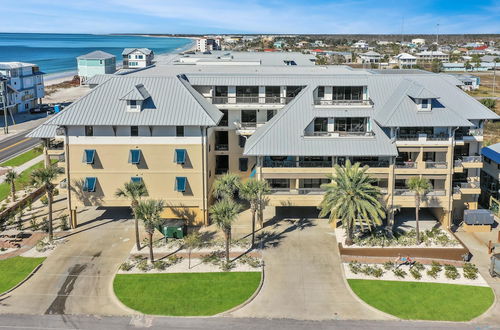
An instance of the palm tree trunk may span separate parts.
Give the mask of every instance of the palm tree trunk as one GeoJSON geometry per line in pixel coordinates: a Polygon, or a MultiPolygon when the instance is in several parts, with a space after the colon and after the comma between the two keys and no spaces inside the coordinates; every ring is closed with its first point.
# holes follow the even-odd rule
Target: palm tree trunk
{"type": "Polygon", "coordinates": [[[153,245],[153,234],[151,231],[149,234],[148,232],[149,238],[149,243],[148,241],[149,248],[150,260],[152,264],[154,262],[153,245]]]}
{"type": "Polygon", "coordinates": [[[419,224],[419,214],[420,198],[419,194],[417,194],[415,195],[416,209],[416,237],[417,245],[420,244],[419,224]]]}
{"type": "Polygon", "coordinates": [[[255,245],[255,236],[256,218],[256,211],[253,207],[252,212],[252,249],[255,245]]]}
{"type": "Polygon", "coordinates": [[[350,246],[351,245],[354,243],[353,238],[354,226],[354,222],[352,221],[350,221],[347,226],[347,230],[346,245],[350,246]]]}
{"type": "Polygon", "coordinates": [[[229,263],[229,247],[230,235],[230,231],[229,233],[226,229],[225,233],[226,243],[226,254],[225,252],[226,256],[226,263],[229,263]]]}
{"type": "Polygon", "coordinates": [[[14,180],[11,184],[11,193],[13,202],[16,201],[16,194],[15,183],[14,180]]]}
{"type": "Polygon", "coordinates": [[[52,192],[48,190],[47,191],[48,211],[48,231],[49,241],[52,242],[53,240],[53,226],[52,207],[52,192]]]}
{"type": "MultiPolygon", "coordinates": [[[[262,206],[260,206],[258,210],[259,223],[261,230],[263,227],[263,215],[262,206]]],[[[261,203],[260,201],[259,203],[261,203]]]]}
{"type": "Polygon", "coordinates": [[[188,269],[192,268],[191,267],[191,247],[188,251],[188,269]]]}
{"type": "Polygon", "coordinates": [[[135,213],[134,213],[135,231],[135,235],[136,245],[138,252],[141,248],[140,244],[139,227],[139,222],[137,218],[136,216],[135,218],[135,213]]]}

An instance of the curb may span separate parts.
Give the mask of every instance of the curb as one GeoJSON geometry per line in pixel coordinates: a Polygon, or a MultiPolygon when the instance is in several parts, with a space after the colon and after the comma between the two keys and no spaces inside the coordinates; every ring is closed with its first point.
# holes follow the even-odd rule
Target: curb
{"type": "Polygon", "coordinates": [[[146,315],[148,314],[143,314],[127,306],[123,303],[121,301],[116,295],[115,291],[114,290],[114,283],[116,276],[118,273],[119,268],[118,266],[118,270],[115,272],[110,286],[109,285],[110,296],[118,306],[126,312],[129,314],[123,314],[124,316],[135,315],[146,315]]]}
{"type": "Polygon", "coordinates": [[[43,263],[44,262],[42,262],[31,271],[23,280],[18,283],[13,287],[6,291],[2,293],[0,293],[0,297],[1,297],[13,291],[19,287],[27,281],[42,267],[43,263]]]}
{"type": "Polygon", "coordinates": [[[261,275],[261,279],[259,285],[252,295],[245,301],[239,305],[236,306],[226,311],[214,315],[211,317],[229,316],[229,314],[234,312],[244,307],[253,301],[255,298],[260,292],[263,286],[265,276],[264,263],[262,266],[261,275]]]}

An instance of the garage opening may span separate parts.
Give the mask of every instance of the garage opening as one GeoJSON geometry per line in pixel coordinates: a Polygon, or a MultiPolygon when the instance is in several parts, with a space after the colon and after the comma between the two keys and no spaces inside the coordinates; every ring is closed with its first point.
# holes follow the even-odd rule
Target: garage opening
{"type": "Polygon", "coordinates": [[[319,210],[315,207],[310,207],[290,206],[276,206],[276,216],[284,218],[313,218],[311,219],[319,218],[319,210]]]}

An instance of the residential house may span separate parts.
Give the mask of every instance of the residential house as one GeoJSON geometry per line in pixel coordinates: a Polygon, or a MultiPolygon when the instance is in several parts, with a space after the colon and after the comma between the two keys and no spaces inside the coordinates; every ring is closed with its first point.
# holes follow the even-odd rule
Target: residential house
{"type": "MultiPolygon", "coordinates": [[[[41,103],[41,100],[45,95],[43,75],[38,66],[34,64],[21,62],[0,62],[0,75],[7,79],[6,105],[8,106],[11,113],[22,112],[27,112],[36,107],[41,103]]],[[[3,100],[0,100],[0,101],[3,109],[3,100]]]]}
{"type": "Polygon", "coordinates": [[[154,52],[147,48],[125,48],[122,53],[123,59],[123,69],[131,69],[144,68],[153,65],[154,52]]]}
{"type": "Polygon", "coordinates": [[[111,74],[116,72],[116,58],[114,55],[98,50],[87,54],[79,56],[77,58],[78,75],[80,79],[80,83],[83,84],[90,78],[91,78],[97,74],[111,74]]]}
{"type": "Polygon", "coordinates": [[[367,51],[369,52],[358,54],[358,55],[360,63],[378,63],[380,62],[382,57],[379,53],[372,51],[367,51]]]}
{"type": "Polygon", "coordinates": [[[401,68],[413,68],[417,63],[417,58],[414,56],[407,53],[403,53],[396,55],[393,59],[393,63],[401,68]]]}
{"type": "Polygon", "coordinates": [[[478,76],[473,75],[469,74],[452,74],[452,77],[453,76],[459,80],[459,81],[463,84],[459,87],[465,91],[470,91],[478,89],[480,86],[480,77],[478,76]]]}
{"type": "Polygon", "coordinates": [[[443,62],[448,62],[449,60],[449,55],[440,51],[423,51],[415,54],[417,58],[417,62],[431,62],[435,60],[437,60],[443,62]]]}
{"type": "Polygon", "coordinates": [[[350,46],[353,48],[359,50],[367,50],[369,48],[369,44],[364,40],[360,40],[350,46]]]}
{"type": "Polygon", "coordinates": [[[412,39],[411,43],[415,45],[425,45],[426,41],[425,39],[421,38],[414,38],[416,39],[412,39]]]}

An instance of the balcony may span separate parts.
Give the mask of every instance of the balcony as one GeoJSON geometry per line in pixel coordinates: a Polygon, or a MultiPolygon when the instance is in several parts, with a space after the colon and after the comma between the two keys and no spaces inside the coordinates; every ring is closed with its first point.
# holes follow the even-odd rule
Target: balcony
{"type": "Polygon", "coordinates": [[[265,97],[261,96],[215,96],[213,97],[207,97],[207,99],[211,100],[212,104],[222,105],[229,104],[251,104],[256,105],[254,104],[281,105],[288,104],[295,97],[290,97],[268,96],[265,97]]]}
{"type": "Polygon", "coordinates": [[[327,137],[332,138],[330,137],[337,138],[370,138],[374,136],[374,132],[370,131],[363,132],[359,132],[351,131],[353,132],[335,131],[330,132],[322,131],[315,131],[311,132],[305,131],[303,136],[306,137],[327,137]]]}
{"type": "Polygon", "coordinates": [[[332,161],[294,161],[296,160],[274,161],[267,160],[263,162],[263,167],[278,168],[330,168],[334,165],[332,161]]]}
{"type": "Polygon", "coordinates": [[[322,195],[326,192],[323,189],[319,188],[300,188],[296,189],[284,188],[271,188],[270,190],[270,194],[273,195],[322,195]]]}
{"type": "Polygon", "coordinates": [[[410,161],[406,161],[404,162],[396,162],[395,166],[396,168],[407,169],[416,169],[418,163],[416,162],[410,161]]]}
{"type": "Polygon", "coordinates": [[[417,134],[398,134],[398,137],[397,135],[396,140],[401,141],[418,141],[419,139],[419,135],[417,134]]]}
{"type": "Polygon", "coordinates": [[[258,128],[264,125],[265,125],[266,122],[243,122],[238,121],[234,122],[235,127],[236,125],[237,134],[242,135],[251,135],[258,128]]]}
{"type": "Polygon", "coordinates": [[[373,103],[370,99],[366,100],[329,100],[315,99],[314,101],[314,105],[321,106],[371,106],[374,104],[373,103]]]}
{"type": "Polygon", "coordinates": [[[228,148],[228,144],[216,144],[215,146],[215,150],[218,151],[228,151],[229,147],[228,148]]]}
{"type": "Polygon", "coordinates": [[[396,135],[396,139],[397,141],[426,142],[448,142],[450,139],[450,135],[446,134],[430,134],[420,133],[402,134],[404,133],[396,135]]]}
{"type": "Polygon", "coordinates": [[[455,134],[455,138],[458,142],[463,141],[483,141],[483,129],[481,128],[471,128],[467,129],[461,129],[456,131],[455,134]]]}
{"type": "Polygon", "coordinates": [[[440,162],[430,161],[426,161],[425,164],[425,168],[428,169],[446,169],[447,167],[447,162],[440,162]]]}
{"type": "MultiPolygon", "coordinates": [[[[398,188],[400,189],[394,189],[394,196],[415,196],[415,192],[408,189],[402,188],[398,188]]],[[[446,190],[436,189],[435,191],[434,189],[429,191],[425,194],[426,197],[439,196],[446,196],[446,190]]]]}
{"type": "Polygon", "coordinates": [[[474,168],[482,168],[483,166],[483,161],[482,156],[464,156],[460,158],[459,158],[454,161],[454,164],[455,172],[463,172],[463,169],[474,168]]]}
{"type": "Polygon", "coordinates": [[[480,184],[475,182],[458,182],[460,183],[455,183],[455,188],[453,189],[458,188],[461,194],[475,195],[481,193],[480,184]]]}
{"type": "Polygon", "coordinates": [[[367,166],[371,168],[384,168],[389,167],[389,162],[387,161],[357,161],[362,167],[367,166]]]}

